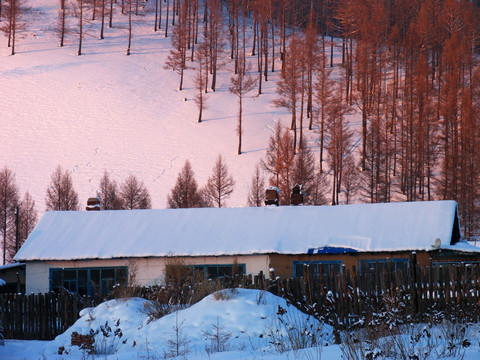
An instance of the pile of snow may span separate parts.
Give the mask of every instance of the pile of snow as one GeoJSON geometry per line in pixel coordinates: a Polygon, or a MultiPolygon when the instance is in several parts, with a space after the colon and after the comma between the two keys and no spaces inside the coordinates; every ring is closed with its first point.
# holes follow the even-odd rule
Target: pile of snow
{"type": "Polygon", "coordinates": [[[47,359],[57,354],[60,347],[65,349],[63,355],[67,357],[75,357],[83,353],[79,346],[71,346],[71,336],[73,332],[85,335],[95,333],[95,347],[109,354],[115,354],[116,359],[137,358],[138,354],[149,354],[155,358],[162,358],[171,351],[170,343],[176,339],[176,327],[184,341],[182,346],[187,346],[189,356],[207,356],[207,352],[215,353],[215,344],[212,335],[220,334],[226,342],[222,344],[224,352],[232,353],[243,352],[271,353],[277,351],[280,345],[289,348],[287,332],[309,339],[316,335],[324,343],[332,343],[332,328],[301,312],[294,307],[287,304],[286,300],[270,293],[257,290],[238,289],[234,291],[226,290],[209,296],[191,307],[174,312],[157,320],[152,320],[144,309],[148,301],[140,298],[110,300],[94,308],[88,308],[81,311],[81,318],[71,327],[53,341],[47,343],[43,351],[47,359]],[[274,344],[277,340],[284,338],[282,344],[274,344]],[[108,336],[104,336],[102,328],[108,336]]]}

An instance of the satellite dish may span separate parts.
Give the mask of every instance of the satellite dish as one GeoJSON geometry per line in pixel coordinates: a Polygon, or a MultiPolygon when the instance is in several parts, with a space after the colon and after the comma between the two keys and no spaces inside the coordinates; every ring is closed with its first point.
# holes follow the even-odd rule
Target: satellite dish
{"type": "Polygon", "coordinates": [[[436,238],[435,241],[434,247],[436,248],[440,248],[441,246],[441,242],[440,238],[436,238]]]}

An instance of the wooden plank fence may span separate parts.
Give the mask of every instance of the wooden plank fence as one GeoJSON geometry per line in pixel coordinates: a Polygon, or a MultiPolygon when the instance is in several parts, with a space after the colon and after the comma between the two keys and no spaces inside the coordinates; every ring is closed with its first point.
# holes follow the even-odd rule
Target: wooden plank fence
{"type": "MultiPolygon", "coordinates": [[[[395,269],[392,263],[387,263],[377,272],[374,267],[360,272],[354,267],[351,272],[344,267],[341,273],[326,273],[321,266],[318,274],[313,274],[305,267],[304,277],[289,279],[266,279],[263,273],[253,276],[217,279],[211,289],[228,288],[234,286],[265,290],[285,298],[291,303],[306,312],[323,319],[339,329],[368,323],[400,321],[434,322],[447,319],[476,322],[480,321],[480,264],[466,265],[449,265],[428,267],[414,266],[402,269],[395,269]]],[[[71,294],[50,294],[27,295],[17,294],[0,295],[0,320],[5,338],[48,340],[63,332],[76,321],[80,310],[100,303],[102,299],[94,299],[71,294]]],[[[151,299],[154,294],[152,289],[145,289],[135,294],[151,299]]],[[[184,293],[184,300],[192,298],[187,289],[184,293]]],[[[179,297],[176,301],[182,301],[179,297]]]]}
{"type": "MultiPolygon", "coordinates": [[[[466,264],[422,267],[418,265],[405,269],[395,269],[390,263],[380,271],[372,269],[359,273],[354,267],[351,272],[345,269],[340,273],[325,275],[321,270],[319,275],[312,274],[306,269],[304,277],[292,279],[265,280],[265,288],[278,295],[286,298],[306,312],[326,318],[334,326],[347,328],[359,322],[364,323],[375,321],[376,316],[390,317],[390,320],[435,322],[445,319],[476,322],[480,321],[480,264],[464,265],[466,264]]],[[[255,281],[252,287],[259,288],[255,281]]]]}
{"type": "Polygon", "coordinates": [[[0,324],[3,328],[3,334],[6,339],[49,340],[62,333],[76,321],[80,310],[86,307],[94,306],[96,302],[89,298],[67,293],[60,294],[50,293],[45,294],[32,294],[28,295],[20,294],[0,294],[0,324]]]}

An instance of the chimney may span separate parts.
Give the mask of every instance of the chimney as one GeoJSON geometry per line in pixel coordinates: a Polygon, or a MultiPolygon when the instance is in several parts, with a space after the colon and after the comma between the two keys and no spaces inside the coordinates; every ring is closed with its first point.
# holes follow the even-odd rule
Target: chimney
{"type": "Polygon", "coordinates": [[[304,195],[302,189],[303,186],[298,184],[296,184],[292,189],[291,200],[291,204],[294,205],[302,205],[303,203],[303,199],[304,195]]]}
{"type": "Polygon", "coordinates": [[[266,206],[270,205],[274,205],[278,206],[279,204],[279,197],[280,189],[274,186],[271,186],[267,188],[265,192],[265,204],[266,206]]]}
{"type": "Polygon", "coordinates": [[[89,199],[88,197],[86,210],[89,211],[99,211],[100,209],[100,201],[98,197],[92,197],[90,198],[89,199]]]}

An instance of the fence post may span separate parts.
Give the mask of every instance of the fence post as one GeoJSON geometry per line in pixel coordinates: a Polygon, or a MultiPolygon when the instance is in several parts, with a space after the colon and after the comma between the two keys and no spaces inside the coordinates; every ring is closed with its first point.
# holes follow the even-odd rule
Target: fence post
{"type": "Polygon", "coordinates": [[[410,289],[413,297],[415,309],[415,314],[419,314],[419,305],[418,300],[417,285],[418,287],[417,280],[417,273],[416,269],[417,265],[417,261],[416,252],[412,252],[411,261],[412,265],[409,279],[410,289]]]}

